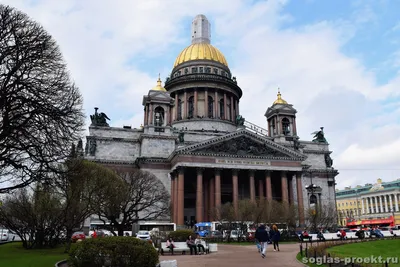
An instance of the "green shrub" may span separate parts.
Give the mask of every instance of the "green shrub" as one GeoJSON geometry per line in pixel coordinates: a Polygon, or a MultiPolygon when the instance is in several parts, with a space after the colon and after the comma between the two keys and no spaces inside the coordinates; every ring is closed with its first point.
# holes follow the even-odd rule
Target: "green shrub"
{"type": "Polygon", "coordinates": [[[156,266],[159,261],[158,251],[149,242],[131,237],[107,237],[105,238],[87,239],[77,244],[71,248],[68,263],[69,267],[96,267],[111,266],[126,267],[131,266],[152,267],[156,266]]]}
{"type": "Polygon", "coordinates": [[[180,230],[174,231],[169,233],[169,235],[174,241],[175,242],[184,242],[188,239],[189,235],[191,235],[195,238],[196,235],[193,230],[185,229],[180,230]]]}

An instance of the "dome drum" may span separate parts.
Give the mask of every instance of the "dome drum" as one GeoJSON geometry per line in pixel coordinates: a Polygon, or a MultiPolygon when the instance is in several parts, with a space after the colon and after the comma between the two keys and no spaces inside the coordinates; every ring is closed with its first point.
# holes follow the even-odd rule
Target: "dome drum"
{"type": "Polygon", "coordinates": [[[172,93],[181,90],[185,90],[189,87],[198,88],[203,87],[204,83],[211,83],[214,85],[206,87],[215,90],[233,91],[236,96],[240,99],[243,93],[241,89],[234,80],[223,76],[212,74],[204,74],[206,73],[200,74],[189,74],[175,77],[168,79],[165,83],[165,87],[168,92],[172,93]],[[178,86],[182,84],[186,86],[178,86]]]}

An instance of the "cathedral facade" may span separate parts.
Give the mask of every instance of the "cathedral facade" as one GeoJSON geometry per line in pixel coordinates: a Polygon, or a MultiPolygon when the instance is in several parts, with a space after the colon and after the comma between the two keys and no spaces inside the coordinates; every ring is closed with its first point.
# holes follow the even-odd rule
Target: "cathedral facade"
{"type": "Polygon", "coordinates": [[[301,140],[297,134],[296,119],[296,111],[293,106],[284,100],[279,91],[276,99],[264,114],[266,118],[265,128],[252,124],[240,115],[240,100],[243,93],[235,77],[231,74],[226,58],[218,49],[211,45],[211,28],[208,19],[203,15],[197,15],[192,22],[191,37],[192,42],[177,57],[170,75],[166,80],[164,87],[159,77],[156,85],[143,98],[143,125],[138,130],[127,127],[109,127],[106,114],[95,111],[87,138],[85,158],[113,168],[138,169],[149,171],[158,177],[170,193],[172,208],[171,221],[181,226],[186,221],[209,221],[213,219],[209,213],[213,208],[230,201],[237,207],[238,201],[244,198],[266,198],[296,204],[299,209],[299,224],[304,224],[306,208],[315,203],[335,205],[335,176],[339,173],[332,166],[329,145],[324,136],[323,128],[315,133],[314,140],[307,141],[301,140]]]}

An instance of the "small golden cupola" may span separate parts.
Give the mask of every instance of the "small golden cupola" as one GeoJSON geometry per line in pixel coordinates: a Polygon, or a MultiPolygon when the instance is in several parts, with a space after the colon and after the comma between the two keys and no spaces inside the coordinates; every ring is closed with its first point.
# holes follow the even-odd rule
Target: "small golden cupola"
{"type": "Polygon", "coordinates": [[[159,91],[167,92],[166,91],[166,89],[162,86],[162,82],[160,78],[160,73],[157,81],[157,85],[156,86],[152,88],[152,90],[159,91]]]}
{"type": "Polygon", "coordinates": [[[273,105],[280,104],[288,104],[287,101],[286,101],[283,99],[282,99],[279,87],[278,90],[277,98],[274,102],[273,105]]]}

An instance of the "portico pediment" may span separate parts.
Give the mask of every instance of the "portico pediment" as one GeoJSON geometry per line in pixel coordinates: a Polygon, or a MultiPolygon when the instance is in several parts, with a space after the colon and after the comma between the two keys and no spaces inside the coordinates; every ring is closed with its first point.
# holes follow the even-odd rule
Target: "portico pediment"
{"type": "Polygon", "coordinates": [[[274,142],[266,138],[248,131],[244,129],[227,135],[207,140],[203,142],[185,147],[176,151],[176,153],[183,154],[188,154],[214,156],[219,156],[239,158],[258,158],[282,160],[290,160],[303,161],[306,157],[299,152],[289,149],[274,142]]]}

